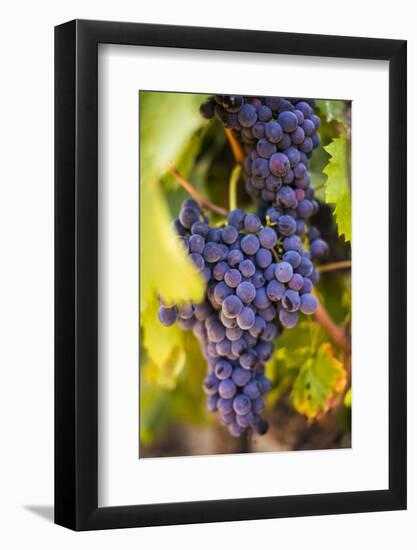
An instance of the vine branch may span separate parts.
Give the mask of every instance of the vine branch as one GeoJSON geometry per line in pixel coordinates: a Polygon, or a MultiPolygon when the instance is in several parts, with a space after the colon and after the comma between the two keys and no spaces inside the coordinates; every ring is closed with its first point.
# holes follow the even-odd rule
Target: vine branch
{"type": "MultiPolygon", "coordinates": [[[[343,328],[337,325],[330,316],[326,309],[325,309],[318,300],[318,306],[316,311],[315,316],[318,322],[326,331],[337,345],[342,349],[344,353],[350,353],[350,343],[343,328]]],[[[313,292],[317,299],[317,294],[313,291],[313,292]]]]}
{"type": "Polygon", "coordinates": [[[321,273],[334,271],[337,270],[350,269],[352,264],[351,261],[347,260],[345,261],[333,262],[326,264],[321,265],[316,267],[317,271],[321,273]]]}
{"type": "Polygon", "coordinates": [[[243,150],[241,146],[233,134],[232,130],[228,128],[224,128],[224,130],[230,145],[236,162],[240,164],[243,163],[244,158],[245,156],[243,150]]]}
{"type": "Polygon", "coordinates": [[[227,210],[209,201],[202,195],[199,192],[193,185],[176,170],[173,165],[169,164],[167,170],[186,191],[199,203],[202,208],[213,211],[215,213],[221,216],[227,216],[228,212],[227,210]]]}

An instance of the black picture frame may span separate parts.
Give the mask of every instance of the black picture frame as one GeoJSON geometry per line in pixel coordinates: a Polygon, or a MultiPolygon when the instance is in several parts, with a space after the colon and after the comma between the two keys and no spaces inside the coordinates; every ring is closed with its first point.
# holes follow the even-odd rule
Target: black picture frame
{"type": "Polygon", "coordinates": [[[76,530],[87,530],[177,524],[394,510],[406,509],[406,152],[406,41],[396,40],[173,26],[98,21],[74,20],[55,27],[55,523],[76,530]],[[268,53],[377,60],[387,60],[389,64],[389,474],[389,489],[382,490],[321,494],[110,507],[98,507],[98,313],[98,45],[103,43],[195,49],[268,53]]]}

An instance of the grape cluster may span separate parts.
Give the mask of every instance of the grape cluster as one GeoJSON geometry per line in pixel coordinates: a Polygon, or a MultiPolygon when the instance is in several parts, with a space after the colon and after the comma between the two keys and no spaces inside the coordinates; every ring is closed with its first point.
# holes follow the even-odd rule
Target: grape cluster
{"type": "MultiPolygon", "coordinates": [[[[178,238],[192,261],[207,283],[206,299],[201,304],[167,305],[160,299],[159,321],[168,327],[177,321],[183,330],[192,330],[200,342],[208,365],[208,374],[204,381],[204,390],[207,395],[208,409],[218,412],[220,421],[226,425],[233,436],[239,436],[250,426],[258,435],[267,432],[267,422],[260,416],[264,407],[264,395],[270,388],[270,382],[265,375],[265,364],[273,353],[273,344],[283,327],[292,327],[296,324],[299,312],[310,314],[316,310],[317,302],[311,291],[317,276],[309,253],[304,251],[301,239],[296,233],[296,223],[293,217],[272,206],[267,212],[268,224],[262,224],[260,217],[238,209],[231,211],[224,227],[210,227],[197,202],[191,199],[184,202],[178,218],[173,222],[178,238]]],[[[315,233],[312,242],[321,241],[315,233]]]]}
{"type": "Polygon", "coordinates": [[[314,194],[309,173],[309,159],[314,148],[318,147],[320,140],[317,130],[320,125],[320,118],[314,113],[315,101],[307,99],[292,99],[277,97],[259,97],[223,96],[215,95],[200,107],[201,114],[206,118],[217,117],[224,126],[232,130],[235,137],[242,145],[246,155],[243,165],[246,179],[246,190],[250,195],[258,198],[261,204],[296,209],[298,216],[302,219],[308,218],[316,212],[318,207],[314,194]]]}

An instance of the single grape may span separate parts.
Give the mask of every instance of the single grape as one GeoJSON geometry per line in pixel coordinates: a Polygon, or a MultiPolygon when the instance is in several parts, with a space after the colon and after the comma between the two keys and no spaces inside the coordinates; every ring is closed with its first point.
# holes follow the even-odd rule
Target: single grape
{"type": "Polygon", "coordinates": [[[260,242],[262,246],[263,247],[267,249],[272,249],[276,244],[277,240],[277,236],[275,232],[272,228],[268,227],[266,227],[260,230],[258,237],[260,242]]]}
{"type": "Polygon", "coordinates": [[[272,174],[276,176],[283,176],[287,173],[290,168],[290,162],[288,158],[285,154],[281,153],[275,153],[270,157],[269,162],[269,168],[272,174]]]}
{"type": "Polygon", "coordinates": [[[239,297],[235,295],[230,295],[225,298],[222,304],[222,310],[224,314],[228,317],[235,318],[239,315],[243,308],[243,304],[239,297]]]}
{"type": "Polygon", "coordinates": [[[251,372],[248,370],[244,369],[240,367],[237,367],[233,369],[232,379],[236,385],[236,386],[241,387],[245,386],[250,380],[251,378],[251,372]]]}
{"type": "Polygon", "coordinates": [[[237,229],[239,230],[243,229],[243,223],[246,215],[244,211],[240,209],[235,209],[228,214],[228,223],[233,226],[237,229]]]}
{"type": "Polygon", "coordinates": [[[249,255],[254,255],[259,250],[260,244],[258,238],[254,235],[247,235],[242,239],[241,244],[242,251],[249,255]]]}
{"type": "Polygon", "coordinates": [[[255,266],[254,264],[251,260],[247,259],[242,261],[239,265],[239,269],[243,276],[246,277],[251,277],[255,272],[255,266]]]}
{"type": "Polygon", "coordinates": [[[242,279],[242,276],[239,270],[233,268],[226,271],[226,272],[224,276],[224,282],[231,288],[236,288],[240,283],[242,279]]]}
{"type": "Polygon", "coordinates": [[[246,216],[244,222],[244,226],[245,230],[251,233],[257,233],[261,227],[261,222],[260,218],[256,215],[251,214],[246,216]]]}
{"type": "Polygon", "coordinates": [[[268,284],[266,290],[267,295],[268,297],[272,302],[276,302],[280,301],[285,291],[285,285],[282,283],[276,280],[271,280],[268,284]]]}
{"type": "Polygon", "coordinates": [[[249,104],[244,104],[241,108],[238,113],[238,120],[240,125],[245,128],[249,128],[254,125],[257,120],[257,115],[256,108],[249,104]]]}
{"type": "Polygon", "coordinates": [[[241,312],[238,316],[237,319],[237,323],[239,327],[243,330],[248,330],[254,325],[255,321],[255,313],[248,307],[244,307],[241,312]]]}
{"type": "MultiPolygon", "coordinates": [[[[236,413],[237,414],[244,415],[250,412],[251,408],[251,400],[244,394],[239,394],[234,398],[233,403],[233,408],[236,413]]],[[[246,374],[247,374],[247,371],[242,371],[246,374]]]]}
{"type": "Polygon", "coordinates": [[[298,313],[296,312],[290,312],[284,309],[280,309],[279,313],[279,317],[280,321],[284,327],[288,328],[292,328],[297,324],[298,318],[298,313]]]}
{"type": "Polygon", "coordinates": [[[168,327],[174,324],[177,318],[177,311],[175,307],[166,307],[160,306],[158,312],[158,316],[159,320],[164,326],[168,327]]]}
{"type": "Polygon", "coordinates": [[[244,281],[239,284],[236,290],[236,294],[241,300],[244,304],[250,304],[254,299],[256,294],[256,290],[254,286],[251,282],[247,281],[244,281]]]}
{"type": "Polygon", "coordinates": [[[291,279],[293,275],[293,269],[292,265],[288,262],[283,261],[279,263],[278,262],[275,272],[275,276],[278,282],[285,283],[289,282],[291,279]]]}
{"type": "Polygon", "coordinates": [[[231,364],[228,362],[224,360],[220,360],[216,365],[214,372],[215,372],[216,377],[220,380],[224,380],[229,378],[232,374],[233,369],[231,364]]]}
{"type": "MultiPolygon", "coordinates": [[[[228,378],[229,379],[223,380],[219,383],[218,384],[218,392],[220,396],[221,397],[225,399],[229,399],[233,398],[236,393],[237,389],[235,384],[232,379],[228,378]]],[[[216,380],[217,382],[217,377],[216,380]]]]}
{"type": "Polygon", "coordinates": [[[301,295],[301,299],[300,310],[305,314],[312,314],[316,311],[317,307],[317,302],[316,298],[312,294],[306,293],[301,295]]]}
{"type": "Polygon", "coordinates": [[[283,131],[281,126],[278,122],[274,121],[272,122],[268,122],[265,126],[265,135],[269,142],[274,143],[272,144],[278,143],[280,142],[283,136],[283,131]]]}
{"type": "Polygon", "coordinates": [[[284,131],[288,133],[295,131],[297,127],[298,123],[297,117],[296,116],[293,112],[287,111],[282,111],[278,116],[278,121],[284,131]]]}

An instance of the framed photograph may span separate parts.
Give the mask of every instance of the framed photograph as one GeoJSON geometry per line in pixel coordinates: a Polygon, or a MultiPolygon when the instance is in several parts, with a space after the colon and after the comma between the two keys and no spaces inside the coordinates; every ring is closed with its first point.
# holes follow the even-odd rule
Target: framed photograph
{"type": "Polygon", "coordinates": [[[406,41],[394,40],[76,20],[55,28],[55,304],[55,523],[76,530],[86,530],[406,509],[406,41]]]}

